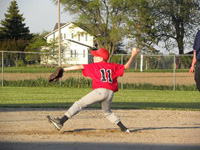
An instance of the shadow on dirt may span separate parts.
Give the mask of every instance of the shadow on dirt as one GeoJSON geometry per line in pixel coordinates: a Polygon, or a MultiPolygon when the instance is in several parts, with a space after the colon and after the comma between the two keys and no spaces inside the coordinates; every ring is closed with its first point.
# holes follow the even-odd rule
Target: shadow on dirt
{"type": "MultiPolygon", "coordinates": [[[[63,135],[65,133],[79,133],[84,132],[84,133],[88,131],[92,131],[89,133],[94,132],[94,133],[98,132],[106,132],[104,133],[113,132],[117,132],[121,133],[121,132],[118,128],[114,129],[115,128],[110,129],[112,128],[108,129],[103,129],[87,128],[83,128],[81,129],[77,129],[73,130],[63,131],[63,135]]],[[[181,129],[179,130],[184,129],[200,129],[200,126],[192,126],[190,127],[152,127],[140,128],[134,129],[136,128],[129,128],[130,132],[134,132],[145,131],[152,130],[156,130],[171,129],[169,130],[174,129],[181,129]]]]}
{"type": "Polygon", "coordinates": [[[131,143],[133,144],[127,143],[90,143],[70,142],[65,142],[67,143],[61,142],[50,142],[52,143],[46,142],[30,142],[32,143],[24,142],[0,142],[0,150],[25,150],[29,149],[42,150],[64,150],[62,149],[69,150],[117,150],[151,150],[149,149],[156,150],[198,150],[200,149],[200,145],[178,145],[156,144],[145,144],[131,143]]]}
{"type": "Polygon", "coordinates": [[[169,129],[199,129],[200,127],[200,126],[195,126],[193,127],[149,127],[145,128],[137,129],[130,130],[130,132],[135,132],[147,130],[156,130],[169,129]]]}

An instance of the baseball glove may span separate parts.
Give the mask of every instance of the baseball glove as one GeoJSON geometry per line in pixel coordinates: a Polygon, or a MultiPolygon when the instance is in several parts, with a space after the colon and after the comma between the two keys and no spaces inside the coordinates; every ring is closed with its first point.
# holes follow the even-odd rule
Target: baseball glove
{"type": "Polygon", "coordinates": [[[55,73],[51,74],[49,78],[49,82],[56,82],[63,76],[64,70],[63,68],[59,67],[58,67],[55,73]]]}

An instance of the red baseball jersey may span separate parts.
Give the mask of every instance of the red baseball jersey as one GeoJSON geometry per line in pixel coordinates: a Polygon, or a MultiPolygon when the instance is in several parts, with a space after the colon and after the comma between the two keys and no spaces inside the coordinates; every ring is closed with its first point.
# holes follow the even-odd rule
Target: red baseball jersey
{"type": "Polygon", "coordinates": [[[113,63],[108,63],[103,61],[98,63],[93,63],[85,65],[84,66],[83,64],[84,68],[82,71],[82,72],[85,77],[89,77],[92,78],[92,82],[93,90],[99,88],[105,88],[111,90],[115,92],[118,91],[118,84],[117,79],[118,77],[123,75],[124,71],[124,65],[117,64],[113,63]]]}

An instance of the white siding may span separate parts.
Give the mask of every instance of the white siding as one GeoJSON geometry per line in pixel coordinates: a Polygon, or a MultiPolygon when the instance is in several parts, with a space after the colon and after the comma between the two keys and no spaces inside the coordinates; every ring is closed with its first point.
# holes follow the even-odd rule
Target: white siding
{"type": "MultiPolygon", "coordinates": [[[[78,44],[76,43],[70,42],[66,39],[72,39],[73,37],[73,40],[83,43],[87,45],[93,46],[93,36],[92,36],[82,29],[76,26],[72,23],[68,23],[63,26],[62,25],[61,32],[63,53],[63,57],[62,64],[87,64],[88,62],[88,56],[89,52],[87,47],[78,44]]],[[[46,36],[46,39],[49,43],[54,40],[52,39],[57,39],[58,37],[58,30],[55,31],[46,36]]],[[[51,60],[48,61],[51,62],[51,60]]]]}

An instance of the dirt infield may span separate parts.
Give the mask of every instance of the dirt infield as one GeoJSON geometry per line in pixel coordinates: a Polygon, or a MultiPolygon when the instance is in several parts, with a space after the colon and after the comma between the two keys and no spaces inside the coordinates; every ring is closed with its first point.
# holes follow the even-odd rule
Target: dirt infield
{"type": "Polygon", "coordinates": [[[50,149],[81,149],[102,150],[107,149],[111,150],[118,149],[173,149],[200,149],[200,111],[187,111],[165,110],[113,110],[121,119],[124,123],[131,131],[131,133],[122,133],[116,126],[112,124],[105,118],[100,110],[93,110],[87,109],[82,111],[73,118],[67,121],[61,131],[56,131],[52,124],[48,123],[45,116],[50,115],[54,117],[61,116],[64,114],[65,110],[61,109],[35,109],[27,108],[25,109],[21,108],[17,109],[11,108],[0,108],[0,149],[31,149],[49,149],[50,144],[52,146],[50,149]]]}

